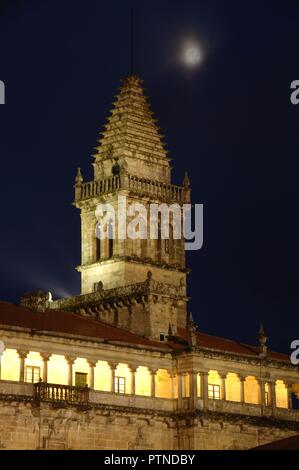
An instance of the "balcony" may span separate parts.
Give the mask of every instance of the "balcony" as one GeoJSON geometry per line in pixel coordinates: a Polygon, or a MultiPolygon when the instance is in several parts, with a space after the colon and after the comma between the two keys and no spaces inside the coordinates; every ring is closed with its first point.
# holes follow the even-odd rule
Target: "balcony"
{"type": "Polygon", "coordinates": [[[119,176],[121,175],[112,176],[103,180],[87,182],[83,183],[75,187],[75,202],[81,201],[106,194],[112,193],[120,189],[124,189],[142,195],[168,201],[180,203],[189,202],[190,196],[190,192],[188,188],[147,179],[133,175],[126,174],[119,176]]]}
{"type": "Polygon", "coordinates": [[[35,390],[35,396],[36,400],[40,401],[56,403],[62,402],[68,404],[82,405],[86,405],[89,401],[89,391],[88,387],[81,388],[81,387],[70,386],[55,384],[51,384],[40,382],[34,384],[35,390]]]}

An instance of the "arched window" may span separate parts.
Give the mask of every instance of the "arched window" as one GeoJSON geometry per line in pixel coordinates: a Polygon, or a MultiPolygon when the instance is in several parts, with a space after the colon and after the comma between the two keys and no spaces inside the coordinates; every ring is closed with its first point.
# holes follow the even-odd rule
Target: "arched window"
{"type": "Polygon", "coordinates": [[[220,377],[218,371],[214,370],[209,370],[208,377],[208,397],[209,399],[220,400],[221,398],[221,392],[222,382],[220,377]]]}
{"type": "Polygon", "coordinates": [[[245,401],[246,403],[257,404],[261,403],[260,402],[260,397],[259,399],[260,392],[260,388],[258,383],[255,377],[253,376],[247,376],[245,382],[244,381],[245,401]]]}
{"type": "Polygon", "coordinates": [[[241,400],[241,384],[240,377],[235,373],[228,373],[226,377],[225,383],[226,389],[226,400],[240,402],[241,400]]]}
{"type": "Polygon", "coordinates": [[[288,408],[288,392],[287,388],[285,384],[282,380],[277,380],[275,384],[276,405],[277,407],[282,408],[288,408]]]}

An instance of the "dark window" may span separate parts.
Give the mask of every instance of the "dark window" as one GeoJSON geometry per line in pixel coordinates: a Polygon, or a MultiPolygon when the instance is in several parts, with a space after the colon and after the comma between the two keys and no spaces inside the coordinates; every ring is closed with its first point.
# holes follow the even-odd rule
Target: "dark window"
{"type": "Polygon", "coordinates": [[[113,247],[114,249],[113,242],[113,227],[112,223],[110,223],[108,229],[108,237],[109,235],[108,242],[108,257],[111,258],[113,257],[113,247]]]}
{"type": "Polygon", "coordinates": [[[75,375],[75,386],[78,387],[86,387],[87,383],[87,373],[76,372],[75,375]]]}
{"type": "Polygon", "coordinates": [[[160,341],[164,341],[165,339],[165,335],[164,334],[160,334],[160,341]]]}
{"type": "Polygon", "coordinates": [[[101,258],[101,240],[100,238],[96,238],[96,260],[100,260],[101,258]]]}

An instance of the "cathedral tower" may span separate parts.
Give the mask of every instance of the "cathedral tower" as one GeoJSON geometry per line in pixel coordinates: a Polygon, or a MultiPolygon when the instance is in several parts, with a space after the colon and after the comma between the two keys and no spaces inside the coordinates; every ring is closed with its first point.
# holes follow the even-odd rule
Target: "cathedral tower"
{"type": "MultiPolygon", "coordinates": [[[[82,241],[81,264],[78,268],[81,274],[81,294],[86,295],[99,291],[123,288],[146,280],[158,283],[161,289],[168,286],[168,293],[173,292],[176,297],[186,298],[186,269],[183,237],[177,238],[173,236],[174,231],[173,212],[169,210],[169,238],[164,239],[161,229],[161,213],[157,218],[157,237],[151,236],[150,204],[163,205],[169,209],[173,205],[182,213],[182,205],[189,202],[190,194],[188,178],[184,178],[184,186],[172,185],[170,162],[162,138],[142,87],[142,81],[136,75],[131,75],[124,79],[94,155],[94,179],[90,182],[85,182],[79,169],[75,185],[75,206],[81,210],[81,231],[82,241]],[[120,196],[125,203],[122,207],[121,214],[134,204],[141,204],[146,210],[146,237],[139,239],[119,236],[120,217],[119,204],[120,196]],[[97,208],[99,204],[110,204],[115,210],[115,220],[108,229],[111,238],[101,239],[97,231],[98,223],[97,208]]],[[[164,320],[155,333],[147,333],[151,336],[162,338],[169,329],[176,333],[178,326],[185,326],[185,299],[173,312],[175,301],[171,305],[172,314],[166,315],[164,306],[166,302],[158,298],[155,302],[160,304],[160,308],[155,308],[157,317],[165,316],[164,320]]],[[[137,215],[132,213],[126,217],[126,227],[137,215]]]]}

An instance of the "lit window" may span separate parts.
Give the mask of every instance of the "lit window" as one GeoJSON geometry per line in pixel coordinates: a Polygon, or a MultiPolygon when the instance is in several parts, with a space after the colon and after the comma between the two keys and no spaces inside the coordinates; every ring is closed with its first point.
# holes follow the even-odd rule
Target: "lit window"
{"type": "Polygon", "coordinates": [[[265,391],[265,406],[269,406],[269,395],[268,391],[265,391]]]}
{"type": "Polygon", "coordinates": [[[75,375],[75,386],[78,387],[86,387],[87,383],[87,373],[76,372],[75,375]]]}
{"type": "Polygon", "coordinates": [[[33,383],[39,382],[40,378],[40,367],[30,366],[26,366],[26,382],[33,383]]]}
{"type": "Polygon", "coordinates": [[[124,394],[125,392],[125,378],[123,377],[115,377],[114,386],[114,392],[117,393],[124,394]]]}
{"type": "Polygon", "coordinates": [[[164,250],[165,254],[169,254],[169,239],[165,239],[164,242],[164,250]]]}
{"type": "Polygon", "coordinates": [[[219,400],[220,398],[220,387],[219,385],[209,384],[208,387],[208,398],[210,399],[214,399],[219,400]]]}

